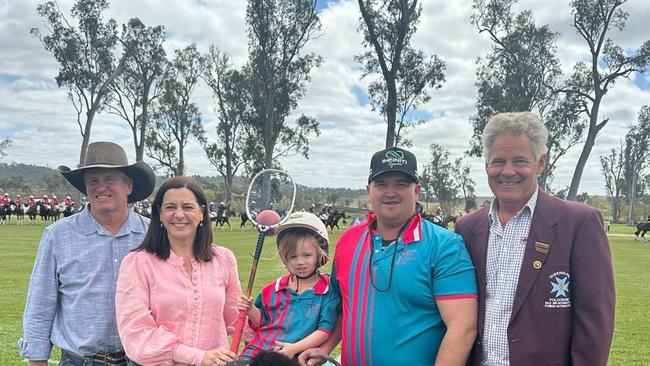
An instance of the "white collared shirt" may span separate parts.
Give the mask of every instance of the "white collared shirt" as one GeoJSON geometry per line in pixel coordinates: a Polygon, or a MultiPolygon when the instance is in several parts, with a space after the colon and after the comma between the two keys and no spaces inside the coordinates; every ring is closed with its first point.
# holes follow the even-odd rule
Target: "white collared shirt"
{"type": "Polygon", "coordinates": [[[482,365],[501,366],[509,366],[509,345],[507,331],[517,288],[519,276],[532,219],[538,196],[538,190],[536,188],[534,193],[522,209],[503,226],[499,220],[497,202],[496,197],[492,202],[489,214],[490,230],[489,234],[486,264],[486,282],[485,317],[482,344],[482,365]]]}

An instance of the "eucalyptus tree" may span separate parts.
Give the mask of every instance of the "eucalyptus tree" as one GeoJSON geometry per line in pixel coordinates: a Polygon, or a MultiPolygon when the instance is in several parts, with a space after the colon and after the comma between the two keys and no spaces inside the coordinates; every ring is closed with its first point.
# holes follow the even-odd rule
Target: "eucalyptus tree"
{"type": "Polygon", "coordinates": [[[0,142],[0,158],[3,158],[7,156],[6,150],[12,145],[12,140],[8,137],[1,141],[0,142]]]}
{"type": "Polygon", "coordinates": [[[646,105],[641,108],[638,118],[638,124],[633,125],[630,129],[625,138],[624,160],[624,176],[625,182],[624,193],[628,201],[628,214],[627,221],[630,225],[635,222],[635,212],[638,193],[643,191],[643,187],[639,187],[643,184],[643,178],[642,174],[647,167],[650,166],[650,107],[646,105]]]}
{"type": "Polygon", "coordinates": [[[46,50],[52,54],[60,66],[58,74],[55,79],[59,87],[67,87],[68,96],[77,113],[76,119],[82,138],[79,164],[84,163],[95,115],[105,106],[111,83],[124,69],[127,53],[123,51],[118,62],[115,57],[117,43],[119,38],[116,21],[112,19],[104,21],[102,14],[109,6],[108,0],[77,0],[71,9],[71,17],[77,20],[77,25],[73,25],[65,16],[56,1],[48,1],[37,6],[37,12],[43,20],[44,31],[38,28],[32,28],[30,33],[40,39],[46,50]]]}
{"type": "Polygon", "coordinates": [[[452,207],[458,196],[458,183],[454,181],[453,172],[456,168],[449,159],[449,150],[438,144],[434,143],[429,146],[431,160],[426,164],[425,169],[428,175],[427,180],[428,187],[425,189],[433,196],[431,197],[438,201],[445,212],[451,212],[452,207]]]}
{"type": "Polygon", "coordinates": [[[132,133],[136,154],[136,161],[143,161],[145,149],[145,137],[150,118],[150,107],[153,101],[160,95],[161,89],[157,87],[162,77],[167,60],[163,44],[165,37],[164,27],[159,25],[154,27],[147,27],[137,18],[132,18],[123,28],[122,37],[122,43],[129,56],[126,61],[124,70],[114,81],[111,85],[112,92],[109,96],[109,112],[119,116],[129,124],[132,133]]]}
{"type": "Polygon", "coordinates": [[[540,186],[548,190],[557,161],[579,142],[583,134],[585,123],[579,116],[577,111],[580,106],[576,97],[564,96],[556,90],[561,74],[560,63],[556,54],[558,33],[551,31],[547,25],[537,26],[531,11],[525,10],[516,15],[512,9],[518,0],[474,0],[471,21],[477,28],[479,32],[487,35],[491,43],[491,50],[487,56],[478,59],[477,81],[478,95],[476,104],[477,112],[470,118],[473,128],[469,154],[477,157],[482,155],[481,136],[486,123],[492,115],[502,112],[536,111],[544,119],[549,132],[549,142],[547,147],[548,165],[539,179],[540,186]]]}
{"type": "Polygon", "coordinates": [[[355,56],[355,61],[361,64],[363,69],[362,78],[372,76],[368,91],[373,110],[379,111],[387,124],[386,141],[386,148],[398,145],[411,146],[410,140],[405,137],[405,129],[426,122],[417,118],[413,112],[431,100],[430,90],[440,88],[444,82],[446,63],[436,55],[428,55],[421,51],[413,49],[410,44],[412,36],[416,33],[423,6],[416,0],[358,0],[362,21],[360,28],[364,37],[365,52],[355,56]]]}
{"type": "Polygon", "coordinates": [[[199,141],[206,154],[209,161],[214,166],[224,179],[224,185],[226,192],[225,198],[227,202],[231,202],[232,194],[233,180],[239,169],[244,163],[245,119],[250,110],[250,101],[247,92],[249,78],[242,72],[234,69],[227,55],[214,46],[211,46],[208,54],[204,58],[202,78],[211,89],[215,105],[214,108],[218,122],[216,128],[216,141],[209,139],[207,134],[199,141]]]}
{"type": "Polygon", "coordinates": [[[249,90],[252,109],[247,119],[247,129],[245,145],[246,159],[250,164],[267,168],[273,167],[278,157],[293,153],[299,153],[306,157],[309,157],[309,136],[313,134],[320,135],[318,120],[302,114],[295,122],[291,123],[286,119],[298,106],[299,101],[303,96],[310,78],[310,71],[322,63],[322,59],[319,55],[305,52],[305,47],[320,31],[321,25],[316,9],[317,0],[249,0],[246,15],[248,27],[249,51],[249,60],[245,71],[249,78],[249,90]]]}
{"type": "Polygon", "coordinates": [[[462,201],[465,212],[469,212],[477,208],[475,191],[476,183],[470,176],[471,168],[468,163],[464,163],[462,158],[458,158],[454,160],[454,169],[451,170],[452,177],[462,197],[459,197],[462,201]]]}
{"type": "Polygon", "coordinates": [[[609,154],[600,157],[601,169],[605,183],[605,187],[607,194],[612,206],[612,217],[614,222],[618,222],[620,216],[621,204],[621,198],[625,184],[624,173],[624,147],[623,142],[620,142],[620,146],[618,149],[614,148],[611,149],[609,154]]]}
{"type": "Polygon", "coordinates": [[[611,39],[609,35],[612,28],[622,32],[629,14],[622,8],[628,0],[573,0],[571,4],[573,19],[573,27],[586,44],[589,52],[589,63],[579,62],[575,64],[572,75],[560,91],[580,97],[582,106],[581,111],[588,119],[588,128],[584,145],[573,175],[567,198],[575,200],[584,169],[598,134],[607,124],[610,118],[600,118],[600,108],[603,98],[616,82],[622,78],[627,78],[633,73],[646,71],[650,62],[650,40],[646,40],[639,48],[625,50],[611,39]]]}
{"type": "Polygon", "coordinates": [[[203,60],[194,43],[182,49],[175,51],[175,56],[172,62],[167,65],[162,83],[162,94],[156,101],[152,121],[153,123],[146,133],[146,147],[149,157],[156,161],[156,165],[167,170],[170,175],[175,176],[185,175],[185,157],[184,152],[191,135],[201,140],[205,133],[201,120],[201,115],[198,107],[191,99],[194,90],[198,83],[202,68],[203,60]]]}

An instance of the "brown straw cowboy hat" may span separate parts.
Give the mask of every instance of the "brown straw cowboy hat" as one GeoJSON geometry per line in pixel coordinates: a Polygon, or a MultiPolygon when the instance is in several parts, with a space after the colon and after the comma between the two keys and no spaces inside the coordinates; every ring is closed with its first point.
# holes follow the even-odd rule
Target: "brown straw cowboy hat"
{"type": "Polygon", "coordinates": [[[84,179],[84,175],[87,170],[95,168],[117,169],[125,174],[133,180],[133,185],[132,192],[128,197],[128,202],[131,203],[142,200],[148,197],[154,189],[155,181],[155,174],[149,165],[143,162],[139,162],[129,165],[126,153],[120,145],[112,142],[94,142],[89,144],[84,163],[80,165],[77,169],[73,170],[66,166],[61,165],[57,169],[74,187],[84,194],[86,194],[86,189],[84,179]]]}

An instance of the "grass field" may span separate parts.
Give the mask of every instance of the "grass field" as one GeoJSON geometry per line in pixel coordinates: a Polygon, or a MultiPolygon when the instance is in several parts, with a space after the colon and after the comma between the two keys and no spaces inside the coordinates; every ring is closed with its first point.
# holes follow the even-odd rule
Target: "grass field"
{"type": "MultiPolygon", "coordinates": [[[[632,226],[612,225],[610,232],[614,234],[610,237],[616,277],[617,293],[616,328],[610,358],[610,365],[650,365],[650,319],[647,315],[647,310],[650,305],[650,243],[645,244],[635,243],[633,237],[620,234],[631,234],[633,230],[632,226]]],[[[43,227],[27,225],[23,226],[0,226],[0,287],[3,295],[0,300],[0,366],[16,366],[27,364],[18,355],[17,341],[22,336],[22,316],[28,283],[43,227]]],[[[232,231],[215,230],[215,243],[227,246],[235,253],[239,261],[241,283],[246,283],[252,260],[250,253],[254,250],[257,234],[251,230],[241,232],[236,229],[232,231]]],[[[256,282],[257,291],[263,285],[283,273],[284,268],[278,258],[274,240],[268,238],[260,262],[256,282]]],[[[339,234],[333,233],[331,239],[335,242],[339,234]]],[[[58,352],[54,352],[52,359],[58,359],[58,352]]]]}

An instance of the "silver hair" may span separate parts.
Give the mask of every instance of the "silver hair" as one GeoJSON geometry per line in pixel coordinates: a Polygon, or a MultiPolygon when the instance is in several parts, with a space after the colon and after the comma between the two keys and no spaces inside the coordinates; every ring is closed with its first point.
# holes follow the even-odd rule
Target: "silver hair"
{"type": "Polygon", "coordinates": [[[484,129],[482,137],[483,149],[486,163],[488,163],[490,158],[494,141],[499,136],[506,133],[516,135],[524,134],[530,139],[532,146],[532,151],[536,161],[543,155],[547,153],[548,132],[541,118],[536,114],[529,112],[518,112],[516,113],[499,113],[492,116],[489,120],[484,129]]]}

